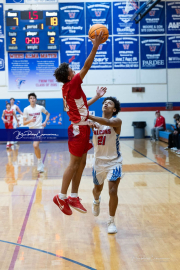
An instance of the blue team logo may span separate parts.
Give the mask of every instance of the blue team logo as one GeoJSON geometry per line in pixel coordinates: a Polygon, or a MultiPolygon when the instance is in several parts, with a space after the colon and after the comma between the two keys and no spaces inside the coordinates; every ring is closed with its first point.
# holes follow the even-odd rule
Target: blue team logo
{"type": "Polygon", "coordinates": [[[154,17],[156,12],[155,10],[151,10],[149,13],[150,16],[154,17]]]}
{"type": "Polygon", "coordinates": [[[155,52],[156,50],[156,46],[150,45],[149,48],[151,52],[155,52]]]}
{"type": "Polygon", "coordinates": [[[102,13],[102,11],[100,10],[96,10],[95,12],[95,16],[98,17],[100,17],[102,13]]]}
{"type": "Polygon", "coordinates": [[[16,84],[18,88],[19,89],[20,89],[22,84],[25,84],[26,80],[25,80],[18,78],[16,80],[16,84]]]}
{"type": "Polygon", "coordinates": [[[75,19],[75,12],[69,12],[68,15],[69,13],[69,18],[73,19],[74,17],[75,19]]]}

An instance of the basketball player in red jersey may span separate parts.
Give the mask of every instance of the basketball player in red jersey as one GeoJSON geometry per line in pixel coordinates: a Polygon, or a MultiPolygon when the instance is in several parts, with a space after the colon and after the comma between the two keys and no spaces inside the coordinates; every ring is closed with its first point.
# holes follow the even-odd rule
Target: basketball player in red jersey
{"type": "Polygon", "coordinates": [[[62,183],[61,192],[53,198],[54,203],[58,206],[63,213],[67,215],[71,215],[72,213],[70,206],[82,213],[86,213],[88,211],[82,205],[78,196],[78,190],[82,174],[86,164],[86,160],[87,152],[92,148],[92,144],[89,141],[90,132],[90,128],[87,121],[89,113],[88,107],[105,94],[107,88],[97,88],[95,97],[88,101],[81,87],[82,81],[90,68],[92,64],[97,51],[98,47],[104,40],[102,31],[98,36],[96,35],[94,40],[90,38],[93,44],[92,50],[90,54],[86,60],[84,65],[80,72],[76,74],[70,67],[68,63],[62,63],[55,71],[54,75],[57,81],[63,83],[62,91],[65,107],[70,119],[71,123],[68,129],[68,143],[70,155],[70,162],[64,173],[62,183]],[[67,191],[71,181],[72,179],[72,185],[71,196],[67,197],[67,191]]]}
{"type": "MultiPolygon", "coordinates": [[[[8,129],[13,129],[13,118],[14,116],[17,122],[18,123],[18,121],[15,113],[11,107],[10,103],[7,103],[6,106],[6,110],[3,110],[2,119],[5,125],[5,128],[8,129]]],[[[6,148],[9,148],[11,146],[10,142],[7,142],[6,148]]],[[[20,126],[19,125],[19,124],[16,125],[20,126]]]]}

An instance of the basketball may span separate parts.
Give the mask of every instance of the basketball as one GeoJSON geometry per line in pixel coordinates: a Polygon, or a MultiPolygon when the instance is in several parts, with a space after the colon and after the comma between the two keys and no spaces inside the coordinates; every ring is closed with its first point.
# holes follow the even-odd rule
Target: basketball
{"type": "Polygon", "coordinates": [[[95,37],[95,31],[98,36],[102,30],[103,33],[103,37],[106,38],[101,42],[103,43],[107,40],[109,36],[109,32],[106,26],[105,26],[101,24],[96,24],[94,25],[90,28],[89,33],[88,32],[90,38],[94,39],[95,37]]]}

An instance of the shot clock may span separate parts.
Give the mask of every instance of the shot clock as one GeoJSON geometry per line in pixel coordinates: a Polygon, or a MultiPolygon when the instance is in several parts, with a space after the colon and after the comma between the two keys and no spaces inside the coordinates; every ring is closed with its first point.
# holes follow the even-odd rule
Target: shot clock
{"type": "Polygon", "coordinates": [[[6,12],[6,47],[7,51],[39,51],[58,50],[59,44],[58,40],[59,40],[58,12],[59,11],[46,11],[34,10],[18,11],[10,10],[6,12]]]}

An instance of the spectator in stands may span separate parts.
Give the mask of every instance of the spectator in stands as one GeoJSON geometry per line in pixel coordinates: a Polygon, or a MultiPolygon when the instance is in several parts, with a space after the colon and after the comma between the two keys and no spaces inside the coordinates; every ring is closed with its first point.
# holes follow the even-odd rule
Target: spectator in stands
{"type": "Polygon", "coordinates": [[[175,125],[173,126],[174,125],[170,126],[175,130],[170,134],[169,135],[168,142],[168,146],[163,149],[167,150],[169,149],[173,150],[177,150],[177,148],[176,148],[174,140],[176,140],[176,136],[178,136],[178,125],[177,121],[180,117],[180,115],[178,114],[176,114],[173,116],[175,125]]]}
{"type": "Polygon", "coordinates": [[[178,149],[174,151],[179,155],[180,155],[180,117],[176,120],[177,124],[177,131],[178,131],[177,135],[173,135],[174,139],[173,137],[174,144],[175,142],[175,147],[178,149]]]}
{"type": "Polygon", "coordinates": [[[166,129],[165,120],[165,118],[161,115],[159,110],[158,109],[155,113],[156,117],[156,122],[154,126],[151,130],[151,134],[152,134],[151,140],[155,140],[158,141],[159,137],[159,131],[167,130],[166,129]]]}

